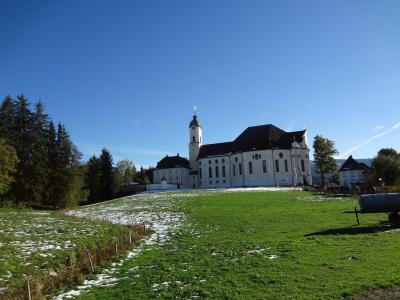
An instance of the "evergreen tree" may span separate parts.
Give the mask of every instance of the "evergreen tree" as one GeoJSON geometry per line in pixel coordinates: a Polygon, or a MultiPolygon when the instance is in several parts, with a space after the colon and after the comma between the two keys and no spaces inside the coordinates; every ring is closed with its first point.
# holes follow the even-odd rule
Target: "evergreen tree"
{"type": "Polygon", "coordinates": [[[113,165],[113,161],[112,157],[110,153],[107,149],[103,148],[102,151],[100,158],[101,165],[100,186],[100,200],[102,201],[111,199],[113,194],[114,180],[113,165]]]}
{"type": "Polygon", "coordinates": [[[31,157],[29,161],[32,179],[31,179],[34,183],[32,187],[32,197],[31,201],[38,204],[43,202],[48,181],[48,174],[47,151],[48,153],[47,145],[49,130],[49,124],[48,115],[44,113],[44,107],[40,101],[35,104],[35,110],[32,116],[32,150],[31,157]]]}
{"type": "Polygon", "coordinates": [[[336,171],[337,167],[336,161],[333,156],[339,153],[335,150],[334,142],[328,139],[324,138],[320,135],[317,135],[314,139],[313,147],[314,149],[314,161],[316,166],[316,170],[321,176],[321,182],[323,186],[325,183],[325,174],[330,173],[336,171]]]}
{"type": "Polygon", "coordinates": [[[3,138],[7,144],[12,145],[15,126],[15,106],[14,102],[10,96],[6,96],[2,102],[1,106],[0,107],[0,138],[3,138]]]}
{"type": "Polygon", "coordinates": [[[46,144],[47,152],[46,160],[47,164],[47,188],[44,196],[42,201],[44,205],[48,205],[55,206],[58,197],[57,193],[58,177],[57,179],[58,169],[58,161],[57,138],[54,124],[51,120],[49,123],[49,128],[47,138],[47,146],[46,144]]]}
{"type": "Polygon", "coordinates": [[[84,177],[85,187],[88,192],[88,196],[87,198],[89,203],[94,203],[100,201],[100,189],[101,181],[100,183],[101,171],[101,164],[100,159],[93,155],[87,162],[85,175],[84,177]]]}
{"type": "Polygon", "coordinates": [[[30,202],[32,189],[34,185],[33,178],[31,171],[31,167],[30,160],[32,152],[32,142],[31,129],[32,131],[31,113],[29,109],[29,103],[22,95],[17,97],[15,112],[15,120],[14,141],[12,145],[16,149],[17,155],[20,160],[17,170],[15,180],[12,187],[12,191],[15,198],[16,202],[23,202],[27,203],[30,202]]]}

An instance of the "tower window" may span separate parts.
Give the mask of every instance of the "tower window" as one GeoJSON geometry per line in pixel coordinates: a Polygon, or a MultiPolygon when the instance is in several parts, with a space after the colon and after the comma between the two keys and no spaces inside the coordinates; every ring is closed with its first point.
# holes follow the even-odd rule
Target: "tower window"
{"type": "Polygon", "coordinates": [[[266,160],[263,160],[262,163],[263,173],[267,173],[267,167],[266,160]]]}
{"type": "Polygon", "coordinates": [[[286,159],[284,162],[285,168],[285,172],[288,172],[288,162],[286,159]]]}
{"type": "Polygon", "coordinates": [[[279,172],[279,161],[277,160],[275,160],[275,171],[278,172],[279,172]]]}
{"type": "Polygon", "coordinates": [[[226,171],[225,166],[222,166],[222,177],[226,177],[226,171]]]}
{"type": "Polygon", "coordinates": [[[305,172],[305,165],[304,160],[301,160],[301,168],[302,172],[305,172]]]}
{"type": "Polygon", "coordinates": [[[219,176],[219,168],[217,165],[215,168],[215,175],[217,179],[219,176]]]}
{"type": "Polygon", "coordinates": [[[192,137],[193,143],[195,142],[195,136],[192,137]]]}
{"type": "Polygon", "coordinates": [[[239,175],[242,175],[242,165],[243,164],[239,163],[239,175]]]}
{"type": "Polygon", "coordinates": [[[233,176],[236,176],[236,166],[237,165],[233,164],[233,176]]]}
{"type": "Polygon", "coordinates": [[[218,162],[218,160],[215,160],[216,165],[218,162]]]}
{"type": "Polygon", "coordinates": [[[249,174],[252,174],[253,172],[253,167],[252,162],[249,162],[249,174]]]}
{"type": "Polygon", "coordinates": [[[212,167],[209,167],[209,178],[212,178],[212,167]]]}
{"type": "Polygon", "coordinates": [[[202,178],[202,168],[199,168],[199,176],[201,180],[202,178]]]}

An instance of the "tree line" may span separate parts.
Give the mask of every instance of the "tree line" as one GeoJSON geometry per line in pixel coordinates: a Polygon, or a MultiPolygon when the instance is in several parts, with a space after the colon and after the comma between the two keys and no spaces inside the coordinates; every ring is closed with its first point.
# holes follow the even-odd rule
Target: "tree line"
{"type": "Polygon", "coordinates": [[[151,183],[152,169],[142,169],[138,173],[132,161],[125,160],[121,161],[114,166],[112,157],[107,149],[103,149],[100,157],[92,156],[86,164],[81,161],[82,155],[72,141],[65,127],[62,123],[55,124],[46,112],[43,104],[40,100],[34,104],[32,110],[30,104],[23,94],[14,98],[6,96],[0,106],[0,201],[20,205],[43,207],[63,208],[86,202],[92,203],[111,199],[123,191],[134,180],[144,183],[151,183]]]}

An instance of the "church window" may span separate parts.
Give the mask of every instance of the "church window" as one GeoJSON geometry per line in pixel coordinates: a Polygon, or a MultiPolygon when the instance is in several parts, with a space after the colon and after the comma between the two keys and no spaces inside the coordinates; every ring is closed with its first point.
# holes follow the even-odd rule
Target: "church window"
{"type": "Polygon", "coordinates": [[[215,168],[215,177],[218,178],[219,176],[219,168],[217,165],[215,168]]]}
{"type": "Polygon", "coordinates": [[[280,159],[281,158],[283,158],[283,153],[281,151],[279,154],[280,159]]]}
{"type": "Polygon", "coordinates": [[[249,174],[252,174],[253,172],[253,167],[252,162],[249,162],[249,174]]]}
{"type": "Polygon", "coordinates": [[[243,164],[239,163],[239,175],[242,175],[242,165],[243,164]]]}
{"type": "Polygon", "coordinates": [[[209,167],[209,178],[212,178],[212,167],[209,167]]]}
{"type": "Polygon", "coordinates": [[[211,160],[209,160],[209,164],[211,164],[211,160]]]}
{"type": "Polygon", "coordinates": [[[202,178],[202,168],[199,168],[199,176],[201,180],[202,178]]]}
{"type": "Polygon", "coordinates": [[[222,177],[226,177],[226,171],[225,166],[222,166],[222,177]]]}
{"type": "Polygon", "coordinates": [[[233,164],[233,176],[236,176],[236,166],[237,165],[233,164]]]}
{"type": "Polygon", "coordinates": [[[223,183],[226,183],[226,180],[223,180],[223,183]]]}
{"type": "Polygon", "coordinates": [[[195,136],[192,137],[193,143],[195,142],[195,136]]]}
{"type": "Polygon", "coordinates": [[[201,160],[199,163],[200,167],[201,165],[201,160]]]}
{"type": "Polygon", "coordinates": [[[222,163],[225,163],[225,159],[222,159],[222,163]]]}
{"type": "Polygon", "coordinates": [[[216,180],[217,185],[219,182],[219,180],[216,180]]]}
{"type": "Polygon", "coordinates": [[[210,186],[212,183],[212,181],[209,181],[210,186]]]}
{"type": "Polygon", "coordinates": [[[305,165],[304,160],[301,160],[301,168],[302,172],[305,172],[305,165]]]}
{"type": "Polygon", "coordinates": [[[288,172],[288,162],[286,159],[284,162],[285,168],[285,172],[288,172]]]}
{"type": "Polygon", "coordinates": [[[218,160],[215,160],[215,163],[218,164],[218,160]]]}
{"type": "Polygon", "coordinates": [[[279,161],[277,160],[275,160],[275,171],[278,172],[279,172],[279,161]]]}
{"type": "Polygon", "coordinates": [[[235,157],[235,162],[238,162],[238,157],[235,157]]]}
{"type": "Polygon", "coordinates": [[[267,167],[266,160],[263,160],[262,163],[263,173],[267,173],[267,167]]]}

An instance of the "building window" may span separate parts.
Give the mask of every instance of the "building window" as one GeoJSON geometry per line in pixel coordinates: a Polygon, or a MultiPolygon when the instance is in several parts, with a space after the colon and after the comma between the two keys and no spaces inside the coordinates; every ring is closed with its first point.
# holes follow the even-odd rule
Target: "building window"
{"type": "Polygon", "coordinates": [[[233,166],[233,176],[236,176],[236,167],[234,163],[233,166]]]}
{"type": "Polygon", "coordinates": [[[239,175],[242,175],[242,165],[243,164],[239,163],[239,175]]]}
{"type": "Polygon", "coordinates": [[[212,169],[213,168],[209,167],[209,178],[212,178],[212,169]]]}
{"type": "Polygon", "coordinates": [[[225,161],[225,159],[222,159],[222,163],[226,162],[225,161]]]}
{"type": "Polygon", "coordinates": [[[226,180],[223,180],[223,183],[226,183],[226,180]]]}
{"type": "Polygon", "coordinates": [[[215,163],[218,164],[218,160],[215,160],[215,163]]]}
{"type": "Polygon", "coordinates": [[[216,180],[216,184],[220,183],[219,182],[219,180],[216,180]]]}
{"type": "Polygon", "coordinates": [[[226,171],[225,166],[222,166],[222,177],[226,177],[226,171]]]}
{"type": "Polygon", "coordinates": [[[215,175],[217,179],[219,176],[219,168],[217,165],[215,168],[215,175]]]}
{"type": "Polygon", "coordinates": [[[195,142],[195,136],[192,137],[193,143],[195,142]]]}
{"type": "Polygon", "coordinates": [[[279,161],[277,160],[275,160],[275,171],[278,172],[279,172],[279,161]]]}
{"type": "Polygon", "coordinates": [[[286,159],[284,162],[285,168],[285,172],[288,172],[288,162],[286,159]]]}
{"type": "Polygon", "coordinates": [[[209,181],[210,186],[212,183],[212,181],[209,181]]]}
{"type": "Polygon", "coordinates": [[[199,161],[199,165],[201,166],[201,161],[199,161]]]}
{"type": "Polygon", "coordinates": [[[211,164],[211,160],[209,160],[209,164],[211,164]]]}
{"type": "Polygon", "coordinates": [[[301,160],[301,168],[302,172],[305,172],[305,165],[304,160],[301,160]]]}
{"type": "Polygon", "coordinates": [[[252,174],[253,173],[253,169],[252,162],[249,162],[249,173],[252,174]]]}
{"type": "Polygon", "coordinates": [[[235,157],[235,162],[238,162],[238,157],[235,157]]]}
{"type": "Polygon", "coordinates": [[[267,167],[266,160],[263,160],[262,164],[263,172],[263,173],[267,173],[267,167]]]}
{"type": "Polygon", "coordinates": [[[279,154],[280,159],[281,158],[283,158],[283,153],[281,151],[279,154]]]}
{"type": "Polygon", "coordinates": [[[199,176],[201,180],[202,178],[202,168],[199,168],[199,176]]]}

